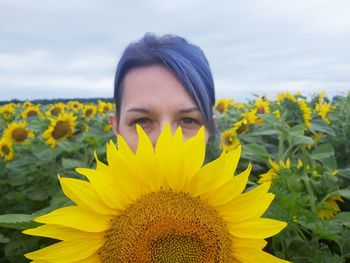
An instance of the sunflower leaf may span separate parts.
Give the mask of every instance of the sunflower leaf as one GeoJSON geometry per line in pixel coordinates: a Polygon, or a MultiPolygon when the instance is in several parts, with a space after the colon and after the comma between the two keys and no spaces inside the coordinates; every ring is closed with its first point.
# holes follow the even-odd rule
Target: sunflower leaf
{"type": "Polygon", "coordinates": [[[34,217],[33,215],[23,214],[7,214],[3,215],[0,215],[0,227],[15,229],[22,230],[35,227],[41,224],[31,221],[35,218],[34,217]]]}

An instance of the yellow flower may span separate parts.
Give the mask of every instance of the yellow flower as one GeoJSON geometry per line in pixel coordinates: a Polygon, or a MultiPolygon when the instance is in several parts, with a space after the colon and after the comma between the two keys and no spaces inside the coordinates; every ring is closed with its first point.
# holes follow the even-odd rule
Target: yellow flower
{"type": "Polygon", "coordinates": [[[229,107],[233,105],[234,103],[233,99],[228,100],[224,98],[222,98],[218,99],[215,103],[214,108],[222,114],[226,112],[229,108],[229,107]]]}
{"type": "Polygon", "coordinates": [[[305,100],[301,99],[303,100],[298,100],[297,103],[298,104],[303,115],[304,126],[305,125],[307,127],[311,127],[311,122],[312,116],[311,118],[312,111],[307,104],[305,100]]]}
{"type": "Polygon", "coordinates": [[[222,146],[225,151],[230,151],[236,149],[239,145],[240,147],[240,142],[238,138],[237,139],[237,134],[235,130],[233,129],[229,129],[231,130],[227,130],[221,133],[221,138],[222,146]]]}
{"type": "Polygon", "coordinates": [[[276,110],[272,112],[272,113],[277,117],[275,118],[279,120],[281,118],[281,114],[279,110],[276,110]]]}
{"type": "Polygon", "coordinates": [[[48,110],[46,112],[47,115],[50,116],[57,116],[64,112],[64,111],[66,107],[66,105],[62,103],[54,103],[56,104],[52,104],[48,110]]]}
{"type": "Polygon", "coordinates": [[[63,140],[67,138],[73,134],[74,132],[75,127],[76,123],[75,124],[76,117],[71,113],[66,113],[62,112],[56,119],[50,118],[50,125],[47,130],[43,133],[43,137],[46,141],[46,143],[50,145],[52,149],[53,148],[56,147],[58,139],[59,140],[63,140]]]}
{"type": "Polygon", "coordinates": [[[110,103],[99,100],[98,103],[98,112],[103,115],[112,111],[114,106],[112,103],[110,103]]]}
{"type": "Polygon", "coordinates": [[[15,115],[14,116],[15,106],[14,108],[13,104],[7,104],[1,107],[0,108],[0,112],[2,116],[5,120],[11,120],[13,119],[15,115]]]}
{"type": "Polygon", "coordinates": [[[96,115],[97,111],[97,106],[92,104],[88,104],[90,105],[84,105],[83,111],[83,115],[86,119],[90,119],[94,117],[96,115]]]}
{"type": "Polygon", "coordinates": [[[302,168],[303,164],[303,163],[299,158],[298,160],[297,167],[298,169],[302,168]]]}
{"type": "Polygon", "coordinates": [[[106,133],[110,131],[112,128],[111,124],[107,123],[109,124],[106,124],[104,128],[104,132],[106,132],[106,133]]]}
{"type": "Polygon", "coordinates": [[[279,163],[275,162],[270,159],[269,160],[270,165],[271,167],[266,173],[262,174],[259,175],[259,178],[258,183],[260,184],[268,182],[272,183],[274,178],[276,177],[281,169],[290,170],[290,166],[291,166],[289,157],[286,162],[285,162],[281,160],[280,161],[279,163]]]}
{"type": "Polygon", "coordinates": [[[13,159],[14,155],[14,151],[12,147],[11,141],[8,140],[4,138],[3,137],[0,141],[0,156],[4,158],[4,159],[8,161],[13,159]]]}
{"type": "Polygon", "coordinates": [[[286,93],[280,93],[276,94],[276,100],[279,102],[281,102],[285,100],[288,100],[295,103],[297,102],[297,100],[295,96],[289,92],[284,92],[286,93]]]}
{"type": "Polygon", "coordinates": [[[39,117],[43,117],[43,115],[40,111],[40,106],[39,104],[37,105],[30,105],[25,108],[25,110],[21,113],[21,117],[23,118],[26,118],[35,116],[39,117]]]}
{"type": "Polygon", "coordinates": [[[263,120],[257,116],[257,109],[253,109],[253,110],[246,112],[242,114],[243,118],[247,120],[249,124],[258,124],[263,122],[263,120]]]}
{"type": "Polygon", "coordinates": [[[318,209],[317,213],[319,218],[324,219],[329,219],[333,217],[339,212],[340,212],[340,209],[336,201],[340,201],[343,202],[343,199],[338,195],[334,195],[330,197],[324,202],[324,208],[322,208],[318,209]]]}
{"type": "Polygon", "coordinates": [[[318,115],[319,116],[323,119],[322,120],[328,124],[330,124],[330,122],[327,117],[330,111],[336,107],[332,105],[327,103],[321,103],[323,104],[317,103],[315,106],[315,110],[318,115]]]}
{"type": "Polygon", "coordinates": [[[313,141],[311,144],[307,145],[307,148],[310,149],[315,146],[317,145],[317,143],[325,137],[324,134],[325,133],[319,132],[315,132],[317,133],[311,136],[313,137],[311,137],[313,141]]]}
{"type": "Polygon", "coordinates": [[[34,105],[29,101],[24,101],[26,102],[22,102],[24,103],[22,104],[24,108],[26,108],[34,105]]]}
{"type": "Polygon", "coordinates": [[[268,183],[272,183],[274,178],[277,176],[277,171],[275,169],[271,168],[268,170],[269,171],[263,174],[261,174],[260,173],[258,182],[259,184],[268,183]]]}
{"type": "Polygon", "coordinates": [[[243,103],[236,103],[232,106],[235,107],[237,109],[244,109],[246,105],[243,103]]]}
{"type": "Polygon", "coordinates": [[[249,124],[247,120],[245,119],[241,119],[243,120],[238,121],[233,124],[233,128],[236,132],[236,133],[240,134],[246,132],[249,128],[249,124]]]}
{"type": "Polygon", "coordinates": [[[14,122],[8,125],[8,127],[4,130],[3,137],[7,139],[9,141],[14,144],[27,144],[29,143],[28,138],[32,138],[34,137],[34,133],[26,128],[28,124],[24,121],[20,122],[14,122]]]}
{"type": "Polygon", "coordinates": [[[83,108],[83,104],[78,101],[69,101],[68,103],[68,107],[75,112],[79,111],[78,110],[83,108]]]}
{"type": "Polygon", "coordinates": [[[152,143],[142,129],[137,126],[139,136],[137,153],[132,152],[122,137],[118,137],[118,150],[112,141],[107,146],[107,165],[97,160],[96,170],[80,168],[78,172],[86,177],[89,181],[66,178],[59,178],[63,191],[76,205],[62,208],[38,217],[34,221],[45,224],[37,228],[23,231],[27,234],[54,238],[62,241],[47,247],[25,255],[36,262],[152,262],[285,262],[261,250],[267,244],[264,239],[279,233],[287,224],[283,222],[261,217],[275,196],[268,192],[270,184],[263,184],[248,192],[242,194],[248,180],[251,165],[240,174],[233,176],[240,157],[241,147],[227,153],[223,151],[219,158],[202,167],[205,155],[205,128],[201,128],[196,136],[184,141],[181,129],[177,130],[173,136],[168,125],[161,133],[154,149],[152,143]]]}
{"type": "Polygon", "coordinates": [[[255,102],[255,106],[257,109],[257,113],[262,114],[266,114],[270,113],[270,106],[268,101],[266,100],[264,100],[260,98],[258,98],[255,102]]]}

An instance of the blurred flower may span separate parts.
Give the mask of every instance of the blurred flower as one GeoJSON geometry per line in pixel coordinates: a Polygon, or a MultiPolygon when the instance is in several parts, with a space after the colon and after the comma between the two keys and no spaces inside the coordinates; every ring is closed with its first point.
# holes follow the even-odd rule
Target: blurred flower
{"type": "Polygon", "coordinates": [[[57,116],[64,112],[64,111],[66,107],[66,105],[62,103],[54,103],[56,104],[51,104],[49,108],[46,112],[46,115],[49,116],[57,116]]]}
{"type": "Polygon", "coordinates": [[[90,105],[84,105],[83,110],[83,115],[86,119],[90,119],[94,117],[96,115],[97,111],[97,106],[93,104],[88,104],[90,105]]]}
{"type": "Polygon", "coordinates": [[[2,138],[1,140],[0,138],[0,156],[4,158],[4,159],[8,161],[13,159],[14,155],[14,150],[13,150],[11,141],[7,140],[6,138],[2,138]]]}
{"type": "Polygon", "coordinates": [[[233,105],[234,103],[233,99],[227,100],[229,99],[223,98],[218,99],[215,103],[214,108],[222,114],[224,114],[229,108],[229,107],[233,105]]]}
{"type": "Polygon", "coordinates": [[[255,106],[257,109],[257,113],[262,114],[266,114],[270,113],[270,106],[268,100],[264,100],[260,98],[258,98],[255,102],[255,106]]]}
{"type": "Polygon", "coordinates": [[[25,109],[21,114],[21,117],[24,118],[32,117],[36,116],[39,117],[43,117],[43,115],[40,110],[40,104],[36,104],[38,105],[28,105],[25,109]]]}
{"type": "Polygon", "coordinates": [[[50,125],[47,130],[43,133],[43,138],[47,141],[45,142],[51,146],[51,148],[52,148],[56,147],[58,139],[59,140],[63,140],[67,138],[73,134],[74,133],[76,122],[75,124],[76,117],[71,113],[61,113],[56,119],[50,118],[50,125]]]}
{"type": "Polygon", "coordinates": [[[323,220],[332,218],[333,217],[339,212],[340,212],[340,209],[336,201],[340,201],[343,202],[343,199],[338,195],[333,195],[326,200],[323,205],[325,207],[318,209],[317,213],[319,218],[323,219],[323,220]]]}
{"type": "Polygon", "coordinates": [[[221,140],[223,149],[227,152],[236,149],[239,145],[240,147],[240,142],[238,138],[237,139],[237,134],[234,128],[221,132],[221,140]]]}
{"type": "Polygon", "coordinates": [[[3,137],[7,139],[9,141],[14,144],[27,144],[30,142],[26,140],[29,138],[33,138],[34,136],[34,132],[26,128],[28,124],[27,122],[23,121],[19,122],[16,122],[10,123],[4,131],[3,133],[3,137]]]}

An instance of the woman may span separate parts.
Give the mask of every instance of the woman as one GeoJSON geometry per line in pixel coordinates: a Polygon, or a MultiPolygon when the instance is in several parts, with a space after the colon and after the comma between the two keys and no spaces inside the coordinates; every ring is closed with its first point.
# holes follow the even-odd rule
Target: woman
{"type": "Polygon", "coordinates": [[[184,140],[196,134],[199,128],[204,125],[206,129],[206,141],[215,134],[212,108],[215,102],[214,84],[211,71],[207,60],[202,50],[179,36],[165,35],[160,37],[147,33],[142,39],[129,45],[124,52],[118,64],[115,77],[114,92],[114,98],[117,106],[116,115],[110,115],[109,119],[115,133],[121,135],[134,152],[137,147],[137,139],[136,124],[141,125],[150,138],[154,145],[164,125],[168,123],[173,133],[180,126],[183,132],[184,140]]]}

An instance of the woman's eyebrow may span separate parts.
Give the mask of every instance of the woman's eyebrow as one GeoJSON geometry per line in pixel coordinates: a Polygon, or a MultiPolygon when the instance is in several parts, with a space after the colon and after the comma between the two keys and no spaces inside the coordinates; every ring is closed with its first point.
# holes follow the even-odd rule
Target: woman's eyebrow
{"type": "Polygon", "coordinates": [[[129,112],[135,112],[148,113],[151,111],[145,108],[139,108],[133,107],[135,108],[131,108],[126,111],[129,112]]]}
{"type": "Polygon", "coordinates": [[[199,112],[199,109],[196,107],[191,107],[193,108],[188,108],[182,109],[177,112],[181,113],[188,113],[195,112],[199,112]]]}

